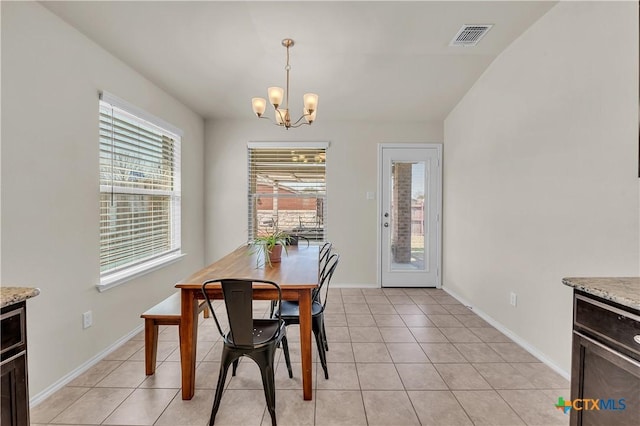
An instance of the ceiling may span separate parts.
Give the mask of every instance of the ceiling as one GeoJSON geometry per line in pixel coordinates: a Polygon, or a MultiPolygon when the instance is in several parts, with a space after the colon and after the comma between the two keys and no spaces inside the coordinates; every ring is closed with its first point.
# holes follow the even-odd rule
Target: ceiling
{"type": "Polygon", "coordinates": [[[318,120],[442,121],[498,54],[502,51],[556,3],[543,1],[504,1],[322,2],[165,1],[135,2],[49,1],[42,4],[97,43],[205,118],[251,118],[251,97],[266,97],[267,86],[285,86],[285,49],[281,44],[282,38],[294,38],[295,46],[291,48],[291,116],[302,110],[302,95],[306,92],[319,93],[318,120]],[[492,28],[476,47],[453,47],[448,45],[463,24],[494,24],[492,28]]]}

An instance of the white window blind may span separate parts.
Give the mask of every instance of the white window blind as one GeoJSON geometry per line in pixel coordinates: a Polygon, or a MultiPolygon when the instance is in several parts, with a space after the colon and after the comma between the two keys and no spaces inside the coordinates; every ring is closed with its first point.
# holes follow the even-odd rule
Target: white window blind
{"type": "Polygon", "coordinates": [[[291,234],[305,237],[313,241],[324,241],[326,233],[326,158],[327,144],[320,144],[313,146],[295,146],[275,147],[271,145],[250,144],[248,150],[249,189],[248,194],[249,209],[248,226],[250,240],[263,233],[277,228],[291,234]]]}
{"type": "Polygon", "coordinates": [[[142,118],[126,110],[127,105],[122,101],[109,97],[102,95],[99,103],[100,199],[100,258],[101,284],[116,276],[121,278],[136,274],[147,265],[157,266],[158,260],[171,255],[179,255],[181,243],[180,227],[181,195],[180,166],[180,136],[149,121],[149,114],[142,118]]]}

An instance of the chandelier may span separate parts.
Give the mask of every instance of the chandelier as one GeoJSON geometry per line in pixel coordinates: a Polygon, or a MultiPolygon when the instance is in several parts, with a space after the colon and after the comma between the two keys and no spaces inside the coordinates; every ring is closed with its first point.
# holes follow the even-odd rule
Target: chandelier
{"type": "Polygon", "coordinates": [[[299,127],[305,124],[311,125],[315,120],[317,111],[318,95],[313,93],[308,93],[304,94],[303,99],[304,106],[302,115],[294,122],[291,121],[289,106],[289,76],[291,68],[289,61],[289,50],[294,44],[294,40],[288,38],[281,41],[286,50],[286,91],[279,87],[268,87],[268,94],[269,101],[275,109],[275,122],[263,115],[266,107],[266,100],[263,98],[252,98],[252,104],[254,112],[258,118],[269,119],[274,124],[285,128],[286,129],[299,127]],[[285,100],[284,108],[281,108],[283,99],[285,100]]]}

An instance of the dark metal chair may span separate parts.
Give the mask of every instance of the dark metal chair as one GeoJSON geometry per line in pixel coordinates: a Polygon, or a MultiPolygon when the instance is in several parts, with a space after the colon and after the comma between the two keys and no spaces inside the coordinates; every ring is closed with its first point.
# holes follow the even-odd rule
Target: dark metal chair
{"type": "Polygon", "coordinates": [[[270,285],[277,289],[278,297],[278,304],[282,303],[280,287],[274,282],[259,280],[233,279],[218,279],[206,281],[202,287],[202,291],[224,342],[217,386],[209,424],[213,425],[219,408],[229,366],[233,364],[232,376],[235,376],[237,365],[240,357],[247,356],[256,362],[260,368],[266,401],[273,425],[276,426],[275,399],[274,361],[276,348],[282,343],[285,358],[289,376],[292,377],[292,372],[287,343],[285,322],[278,313],[275,318],[265,319],[254,319],[252,311],[253,301],[253,284],[270,285]],[[208,295],[206,287],[219,282],[222,289],[229,325],[228,333],[223,332],[208,295]]]}
{"type": "MultiPolygon", "coordinates": [[[[324,272],[326,268],[327,261],[331,252],[332,248],[332,242],[325,242],[322,246],[319,251],[318,272],[318,282],[321,283],[321,277],[324,272]]],[[[272,317],[276,306],[276,302],[272,300],[270,311],[270,317],[272,317]]],[[[328,349],[328,345],[325,345],[327,351],[328,349]]],[[[309,245],[308,239],[306,244],[309,245]]]]}
{"type": "MultiPolygon", "coordinates": [[[[329,257],[320,274],[319,286],[314,291],[312,299],[312,328],[315,338],[322,367],[324,371],[325,379],[329,379],[326,358],[326,352],[328,348],[324,323],[324,313],[330,281],[339,261],[339,254],[334,254],[329,257]]],[[[300,315],[298,302],[290,301],[281,301],[278,305],[275,315],[281,317],[286,325],[296,324],[300,324],[300,315]]]]}

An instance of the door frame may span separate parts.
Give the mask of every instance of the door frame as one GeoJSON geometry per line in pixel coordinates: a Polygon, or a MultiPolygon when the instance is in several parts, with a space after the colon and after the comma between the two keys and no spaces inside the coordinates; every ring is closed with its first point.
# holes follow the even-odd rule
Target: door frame
{"type": "Polygon", "coordinates": [[[438,185],[436,185],[436,204],[437,218],[436,223],[437,271],[437,277],[436,288],[442,288],[442,209],[442,190],[443,186],[442,175],[443,163],[442,159],[443,149],[443,143],[378,143],[378,160],[377,177],[378,197],[377,208],[377,245],[376,268],[376,282],[378,288],[382,288],[382,248],[383,198],[382,194],[383,190],[383,151],[385,148],[430,149],[435,149],[437,154],[438,167],[436,173],[437,173],[438,185]]]}

